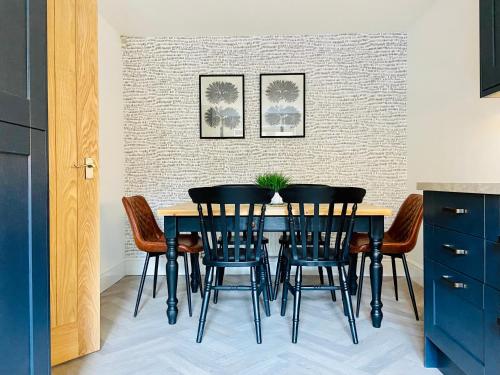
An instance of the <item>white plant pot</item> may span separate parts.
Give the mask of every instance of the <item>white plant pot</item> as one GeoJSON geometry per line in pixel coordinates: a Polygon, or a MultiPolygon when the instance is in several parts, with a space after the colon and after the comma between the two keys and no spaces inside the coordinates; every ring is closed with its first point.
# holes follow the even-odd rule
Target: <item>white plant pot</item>
{"type": "Polygon", "coordinates": [[[280,193],[276,192],[275,193],[271,201],[271,204],[283,204],[283,202],[282,197],[278,194],[280,193]]]}

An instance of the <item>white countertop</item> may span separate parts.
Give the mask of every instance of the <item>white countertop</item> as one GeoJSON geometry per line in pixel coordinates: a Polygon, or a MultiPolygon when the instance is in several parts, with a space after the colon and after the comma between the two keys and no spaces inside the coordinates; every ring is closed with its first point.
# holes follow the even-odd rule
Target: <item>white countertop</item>
{"type": "Polygon", "coordinates": [[[461,193],[486,194],[496,195],[500,195],[500,183],[448,183],[419,182],[417,185],[417,190],[430,191],[454,192],[461,193]]]}

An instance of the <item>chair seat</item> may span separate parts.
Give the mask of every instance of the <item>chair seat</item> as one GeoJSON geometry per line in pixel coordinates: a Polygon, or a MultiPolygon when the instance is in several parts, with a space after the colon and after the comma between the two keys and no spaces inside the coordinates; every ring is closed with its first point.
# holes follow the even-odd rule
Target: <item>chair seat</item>
{"type": "Polygon", "coordinates": [[[306,251],[306,255],[304,258],[302,255],[302,247],[297,246],[298,259],[293,259],[292,251],[291,248],[286,248],[283,253],[283,255],[291,265],[310,266],[335,266],[342,263],[348,263],[340,261],[335,257],[332,248],[328,257],[325,257],[322,248],[319,248],[318,259],[313,260],[313,246],[307,246],[306,251]]]}
{"type": "Polygon", "coordinates": [[[218,267],[245,267],[258,265],[262,260],[256,262],[256,253],[253,249],[249,254],[248,258],[245,261],[245,247],[241,247],[240,250],[239,261],[235,261],[235,247],[231,248],[228,248],[228,256],[229,260],[225,261],[221,251],[215,260],[207,260],[204,256],[203,263],[204,265],[218,267]]]}
{"type": "MultiPolygon", "coordinates": [[[[269,243],[269,239],[268,238],[263,236],[262,239],[262,243],[263,245],[267,245],[269,243]]],[[[244,244],[246,241],[246,236],[242,235],[239,236],[240,240],[240,244],[244,244]]],[[[232,236],[230,239],[229,237],[228,244],[230,246],[234,246],[234,239],[232,236]]],[[[222,238],[223,237],[219,236],[217,241],[220,246],[222,243],[222,238]]],[[[253,243],[257,242],[257,238],[256,235],[253,235],[252,242],[253,243]]]]}
{"type": "MultiPolygon", "coordinates": [[[[203,246],[201,238],[196,234],[180,234],[178,237],[178,253],[199,253],[203,251],[203,246]]],[[[146,251],[150,253],[165,253],[167,249],[165,238],[163,234],[158,241],[144,241],[141,247],[141,250],[146,251]]]]}
{"type": "MultiPolygon", "coordinates": [[[[386,232],[384,236],[382,248],[382,253],[389,255],[393,254],[394,255],[405,253],[411,250],[407,243],[403,242],[399,242],[393,238],[390,234],[386,232]]],[[[353,253],[363,253],[371,251],[370,244],[369,235],[366,233],[353,233],[351,241],[350,252],[353,253]]]]}
{"type": "MultiPolygon", "coordinates": [[[[388,255],[396,255],[408,253],[415,247],[423,215],[423,199],[422,195],[416,194],[411,194],[405,200],[398,211],[395,219],[388,231],[384,233],[384,237],[381,252],[388,255]]],[[[353,233],[350,244],[351,244],[350,253],[365,253],[370,251],[369,237],[367,233],[353,233]]]]}
{"type": "MultiPolygon", "coordinates": [[[[286,235],[281,235],[279,238],[279,243],[283,245],[283,244],[288,245],[290,244],[290,237],[287,233],[286,235]]],[[[307,244],[312,244],[313,242],[313,237],[310,233],[307,237],[307,244]]],[[[319,239],[319,243],[321,246],[324,242],[324,237],[322,234],[321,237],[319,239]]]]}

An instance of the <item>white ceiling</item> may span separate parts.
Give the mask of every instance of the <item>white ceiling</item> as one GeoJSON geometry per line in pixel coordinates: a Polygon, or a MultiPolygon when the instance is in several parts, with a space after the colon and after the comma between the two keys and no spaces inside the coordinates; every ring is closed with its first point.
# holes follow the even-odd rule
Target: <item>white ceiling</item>
{"type": "Polygon", "coordinates": [[[296,34],[366,32],[406,32],[418,18],[438,0],[100,0],[100,13],[121,35],[136,36],[174,36],[231,35],[296,34]]]}

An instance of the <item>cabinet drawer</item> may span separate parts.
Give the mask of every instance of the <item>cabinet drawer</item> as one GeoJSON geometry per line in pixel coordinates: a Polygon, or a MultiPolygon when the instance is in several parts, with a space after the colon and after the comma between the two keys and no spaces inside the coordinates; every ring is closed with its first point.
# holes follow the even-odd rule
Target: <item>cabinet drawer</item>
{"type": "Polygon", "coordinates": [[[485,280],[486,284],[500,290],[500,242],[494,242],[486,241],[485,258],[485,280]]]}
{"type": "Polygon", "coordinates": [[[424,199],[424,212],[426,222],[465,233],[477,236],[484,237],[484,196],[482,195],[441,192],[426,192],[424,199]]]}
{"type": "Polygon", "coordinates": [[[500,343],[500,292],[489,287],[485,287],[485,375],[496,375],[500,374],[500,357],[499,353],[500,343]]]}
{"type": "Polygon", "coordinates": [[[483,302],[483,284],[473,279],[431,260],[426,257],[425,262],[425,328],[426,334],[465,374],[481,374],[484,370],[484,325],[483,302]]]}
{"type": "Polygon", "coordinates": [[[485,233],[486,239],[491,241],[496,242],[500,240],[500,196],[490,195],[485,195],[485,233]]]}
{"type": "Polygon", "coordinates": [[[457,271],[461,272],[484,283],[484,239],[439,227],[424,225],[424,233],[425,243],[424,247],[425,255],[457,271]]]}

